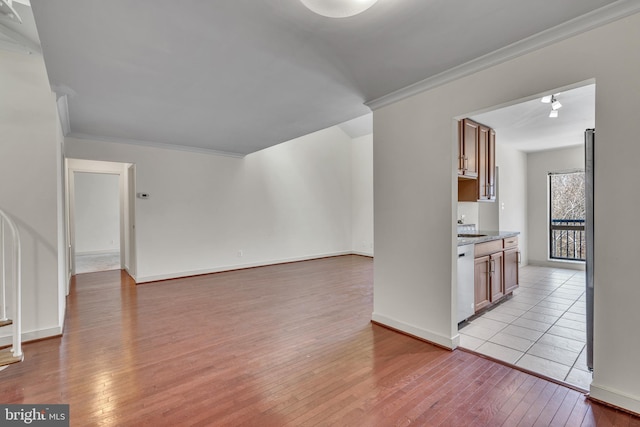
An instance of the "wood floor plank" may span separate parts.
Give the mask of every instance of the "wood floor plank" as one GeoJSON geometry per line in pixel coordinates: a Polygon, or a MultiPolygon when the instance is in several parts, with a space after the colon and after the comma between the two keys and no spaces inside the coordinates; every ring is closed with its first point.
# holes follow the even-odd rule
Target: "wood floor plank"
{"type": "Polygon", "coordinates": [[[552,396],[549,400],[548,404],[544,406],[535,422],[533,423],[534,427],[544,427],[549,426],[559,408],[561,407],[564,400],[570,389],[563,387],[558,387],[552,396]]]}
{"type": "Polygon", "coordinates": [[[553,397],[556,391],[560,386],[556,384],[545,381],[544,388],[538,397],[530,404],[528,409],[521,418],[518,423],[518,427],[532,426],[535,424],[544,409],[553,397]]]}
{"type": "Polygon", "coordinates": [[[209,426],[311,426],[496,425],[638,425],[638,418],[584,399],[580,393],[466,352],[451,352],[371,323],[373,260],[358,256],[346,256],[165,281],[136,286],[126,273],[115,271],[78,275],[72,280],[63,337],[24,344],[25,360],[0,372],[0,403],[69,403],[72,426],[204,425],[209,426]]]}
{"type": "Polygon", "coordinates": [[[574,390],[569,390],[569,391],[563,400],[562,404],[554,416],[549,426],[565,426],[568,419],[575,406],[578,401],[583,395],[574,390]]]}

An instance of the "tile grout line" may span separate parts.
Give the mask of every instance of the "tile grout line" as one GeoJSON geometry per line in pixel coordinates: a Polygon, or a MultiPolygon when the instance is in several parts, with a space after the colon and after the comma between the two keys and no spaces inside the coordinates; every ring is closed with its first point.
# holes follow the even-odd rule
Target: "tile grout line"
{"type": "MultiPolygon", "coordinates": [[[[509,346],[491,342],[490,340],[509,326],[519,319],[535,321],[534,319],[523,318],[523,316],[551,296],[565,285],[569,285],[569,281],[575,278],[578,273],[576,272],[561,280],[559,284],[552,284],[552,288],[549,292],[545,292],[544,297],[539,300],[528,309],[518,316],[508,315],[515,317],[515,319],[509,323],[501,322],[507,324],[504,327],[494,332],[492,335],[485,339],[470,336],[483,342],[475,348],[477,349],[486,344],[489,343],[504,347],[511,350],[523,353],[512,363],[515,365],[527,354],[531,356],[554,362],[556,361],[545,357],[533,355],[529,352],[534,345],[538,343],[546,335],[550,335],[568,340],[575,341],[574,339],[549,333],[550,329],[558,323],[569,311],[584,295],[586,291],[582,291],[579,295],[566,300],[571,302],[568,307],[562,310],[558,310],[554,308],[541,306],[539,308],[548,308],[563,312],[558,317],[548,328],[543,331],[540,331],[523,326],[515,325],[520,327],[542,333],[536,340],[533,340],[531,344],[523,351],[509,347],[509,346]]],[[[573,370],[576,369],[576,364],[583,350],[585,345],[583,345],[581,350],[577,354],[575,359],[570,366],[568,365],[560,364],[569,368],[567,374],[561,379],[557,378],[561,381],[567,382],[566,380],[573,370]]],[[[550,276],[545,278],[544,276],[542,277],[538,277],[537,280],[530,282],[530,286],[524,286],[519,289],[535,289],[535,285],[541,282],[544,282],[552,278],[550,276]]],[[[504,332],[505,334],[516,338],[525,339],[529,339],[504,332]]],[[[570,351],[576,353],[572,350],[559,348],[562,350],[570,351]]],[[[497,320],[489,318],[484,318],[490,320],[497,321],[497,320]]],[[[546,313],[539,313],[534,311],[533,313],[544,314],[546,313]]],[[[540,323],[547,323],[545,322],[537,321],[540,323]]],[[[571,286],[575,288],[579,286],[571,286]]],[[[517,294],[513,296],[517,298],[517,294]]],[[[481,315],[479,319],[483,319],[481,315]]],[[[564,319],[568,321],[572,319],[564,319]]],[[[571,328],[567,327],[567,329],[575,329],[571,328]]],[[[557,298],[566,299],[562,297],[557,298]]]]}

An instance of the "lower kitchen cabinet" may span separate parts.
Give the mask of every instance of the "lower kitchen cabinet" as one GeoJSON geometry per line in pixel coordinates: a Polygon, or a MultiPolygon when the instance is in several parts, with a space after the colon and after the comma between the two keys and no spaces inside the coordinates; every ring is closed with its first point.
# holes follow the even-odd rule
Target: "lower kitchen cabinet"
{"type": "Polygon", "coordinates": [[[519,261],[520,253],[517,247],[510,249],[505,249],[504,254],[504,290],[505,294],[511,293],[515,289],[519,286],[519,261]]]}
{"type": "Polygon", "coordinates": [[[504,288],[504,281],[503,268],[504,266],[503,259],[504,261],[503,252],[498,252],[490,256],[490,286],[491,296],[490,300],[493,304],[505,295],[504,288]]]}
{"type": "Polygon", "coordinates": [[[475,292],[474,297],[476,313],[497,302],[518,287],[519,265],[519,253],[517,245],[517,238],[507,238],[476,244],[474,249],[475,253],[474,286],[475,292]]]}
{"type": "Polygon", "coordinates": [[[474,279],[474,307],[476,312],[490,305],[490,280],[489,276],[490,270],[490,256],[482,256],[484,257],[475,258],[474,279]]]}

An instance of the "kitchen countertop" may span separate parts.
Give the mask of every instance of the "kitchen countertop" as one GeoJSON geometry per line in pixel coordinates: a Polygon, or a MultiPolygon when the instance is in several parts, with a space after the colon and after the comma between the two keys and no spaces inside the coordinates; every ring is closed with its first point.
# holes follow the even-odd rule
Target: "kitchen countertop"
{"type": "Polygon", "coordinates": [[[471,232],[466,233],[481,234],[486,235],[481,237],[458,237],[458,246],[480,243],[516,236],[520,234],[520,232],[508,231],[497,231],[478,230],[471,232]]]}

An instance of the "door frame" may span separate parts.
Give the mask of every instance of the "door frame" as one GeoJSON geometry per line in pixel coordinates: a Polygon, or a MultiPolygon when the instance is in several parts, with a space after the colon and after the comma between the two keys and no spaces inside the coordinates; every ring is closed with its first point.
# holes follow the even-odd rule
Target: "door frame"
{"type": "MultiPolygon", "coordinates": [[[[120,239],[120,268],[125,270],[135,279],[136,262],[135,233],[130,224],[135,220],[135,182],[130,183],[130,175],[135,176],[135,167],[130,171],[132,164],[126,163],[95,161],[67,158],[67,197],[66,212],[69,248],[69,269],[68,274],[69,278],[76,274],[75,269],[75,177],[75,173],[92,173],[118,175],[119,185],[120,239]]],[[[67,285],[67,295],[69,291],[69,285],[67,285]]]]}

